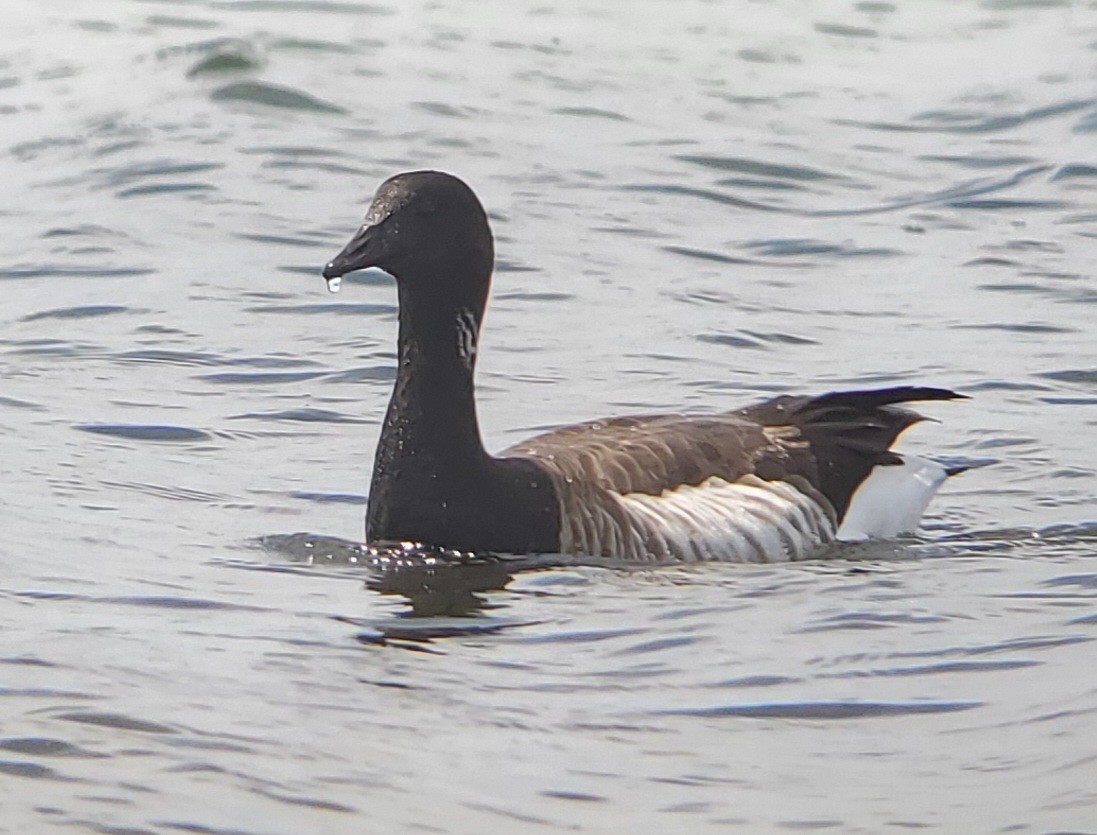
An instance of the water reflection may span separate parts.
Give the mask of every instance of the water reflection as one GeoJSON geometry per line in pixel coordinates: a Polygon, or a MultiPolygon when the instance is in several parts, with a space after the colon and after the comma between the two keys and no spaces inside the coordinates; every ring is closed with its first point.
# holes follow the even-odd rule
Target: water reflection
{"type": "Polygon", "coordinates": [[[259,541],[265,549],[295,562],[303,562],[311,565],[360,566],[368,570],[366,588],[384,595],[400,595],[410,604],[409,617],[468,617],[495,606],[484,593],[503,590],[513,578],[515,572],[543,564],[532,559],[479,554],[429,546],[413,542],[382,542],[368,545],[338,538],[304,533],[265,536],[259,541]]]}
{"type": "Polygon", "coordinates": [[[385,595],[403,595],[411,605],[411,614],[417,617],[453,616],[467,616],[484,609],[494,608],[491,600],[482,593],[503,590],[513,578],[513,569],[509,563],[493,558],[476,558],[451,562],[426,556],[421,559],[402,559],[378,567],[366,582],[367,588],[385,595]]]}
{"type": "MultiPolygon", "coordinates": [[[[550,554],[517,556],[467,552],[408,542],[382,542],[370,544],[304,532],[262,536],[257,543],[274,557],[300,564],[338,569],[363,570],[365,588],[380,595],[402,597],[409,608],[386,620],[349,618],[339,619],[370,630],[357,636],[364,643],[385,643],[391,640],[428,641],[437,638],[482,634],[521,624],[515,621],[482,615],[506,605],[490,593],[504,591],[519,573],[554,568],[584,566],[628,572],[647,567],[599,559],[550,554]]],[[[942,531],[936,536],[832,544],[806,565],[846,566],[842,571],[855,574],[863,564],[896,564],[915,560],[1010,551],[1021,545],[1038,549],[1041,555],[1051,556],[1097,537],[1097,523],[1087,522],[1074,525],[1056,525],[1036,530],[1025,528],[949,533],[942,531]]],[[[673,563],[661,567],[669,569],[686,567],[673,563]]],[[[800,631],[816,631],[818,626],[800,631]]]]}

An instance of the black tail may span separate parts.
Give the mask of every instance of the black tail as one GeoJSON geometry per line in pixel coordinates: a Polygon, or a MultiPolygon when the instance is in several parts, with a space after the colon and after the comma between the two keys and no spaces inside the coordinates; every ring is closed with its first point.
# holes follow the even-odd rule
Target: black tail
{"type": "Polygon", "coordinates": [[[964,395],[945,389],[927,387],[903,386],[884,389],[836,392],[815,396],[782,396],[743,410],[746,415],[766,425],[794,425],[809,444],[817,472],[816,486],[831,503],[839,520],[843,518],[853,493],[876,465],[900,464],[902,459],[889,448],[904,430],[925,418],[915,412],[894,405],[914,401],[966,399],[964,395]]]}

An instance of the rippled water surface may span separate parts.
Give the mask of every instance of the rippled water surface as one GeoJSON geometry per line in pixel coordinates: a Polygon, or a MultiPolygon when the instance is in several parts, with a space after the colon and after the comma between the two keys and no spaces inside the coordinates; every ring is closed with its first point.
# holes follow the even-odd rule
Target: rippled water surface
{"type": "Polygon", "coordinates": [[[1097,82],[1097,5],[1087,0],[868,2],[435,2],[6,0],[0,15],[0,154],[3,160],[0,341],[0,831],[279,833],[549,831],[1097,832],[1097,442],[1097,82]],[[445,168],[469,180],[492,212],[499,262],[480,360],[481,422],[492,449],[544,427],[605,414],[665,409],[724,410],[778,392],[917,382],[958,388],[972,400],[935,406],[905,447],[986,465],[949,482],[915,540],[841,549],[807,564],[650,569],[408,561],[378,575],[346,541],[359,538],[374,444],[394,373],[395,291],[383,273],[358,273],[330,297],[317,271],[353,230],[377,182],[400,169],[445,168]]]}

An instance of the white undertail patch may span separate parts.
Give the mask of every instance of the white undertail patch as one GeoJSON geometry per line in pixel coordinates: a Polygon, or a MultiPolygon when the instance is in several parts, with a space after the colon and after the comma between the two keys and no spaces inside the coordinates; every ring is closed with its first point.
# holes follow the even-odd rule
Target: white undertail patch
{"type": "Polygon", "coordinates": [[[852,541],[874,538],[888,538],[915,531],[930,500],[947,477],[947,471],[943,466],[931,460],[910,455],[902,455],[903,463],[898,465],[876,466],[855,491],[837,534],[838,539],[852,541]]]}

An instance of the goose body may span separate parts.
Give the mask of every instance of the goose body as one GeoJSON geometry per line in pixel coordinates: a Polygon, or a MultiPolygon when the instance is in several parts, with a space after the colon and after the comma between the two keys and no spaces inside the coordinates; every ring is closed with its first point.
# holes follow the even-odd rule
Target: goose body
{"type": "Polygon", "coordinates": [[[377,266],[396,277],[399,299],[398,373],[378,447],[367,512],[367,542],[406,541],[479,552],[558,553],[633,561],[771,561],[806,558],[834,539],[891,536],[914,529],[929,499],[951,471],[933,462],[891,451],[895,438],[922,417],[900,405],[909,401],[954,399],[960,396],[946,389],[913,386],[777,398],[720,415],[657,415],[610,418],[561,428],[527,440],[493,457],[484,450],[477,423],[473,382],[478,336],[489,289],[494,255],[491,232],[481,203],[463,181],[442,172],[424,171],[398,175],[382,183],[359,231],[322,272],[329,283],[354,270],[377,266]]]}

